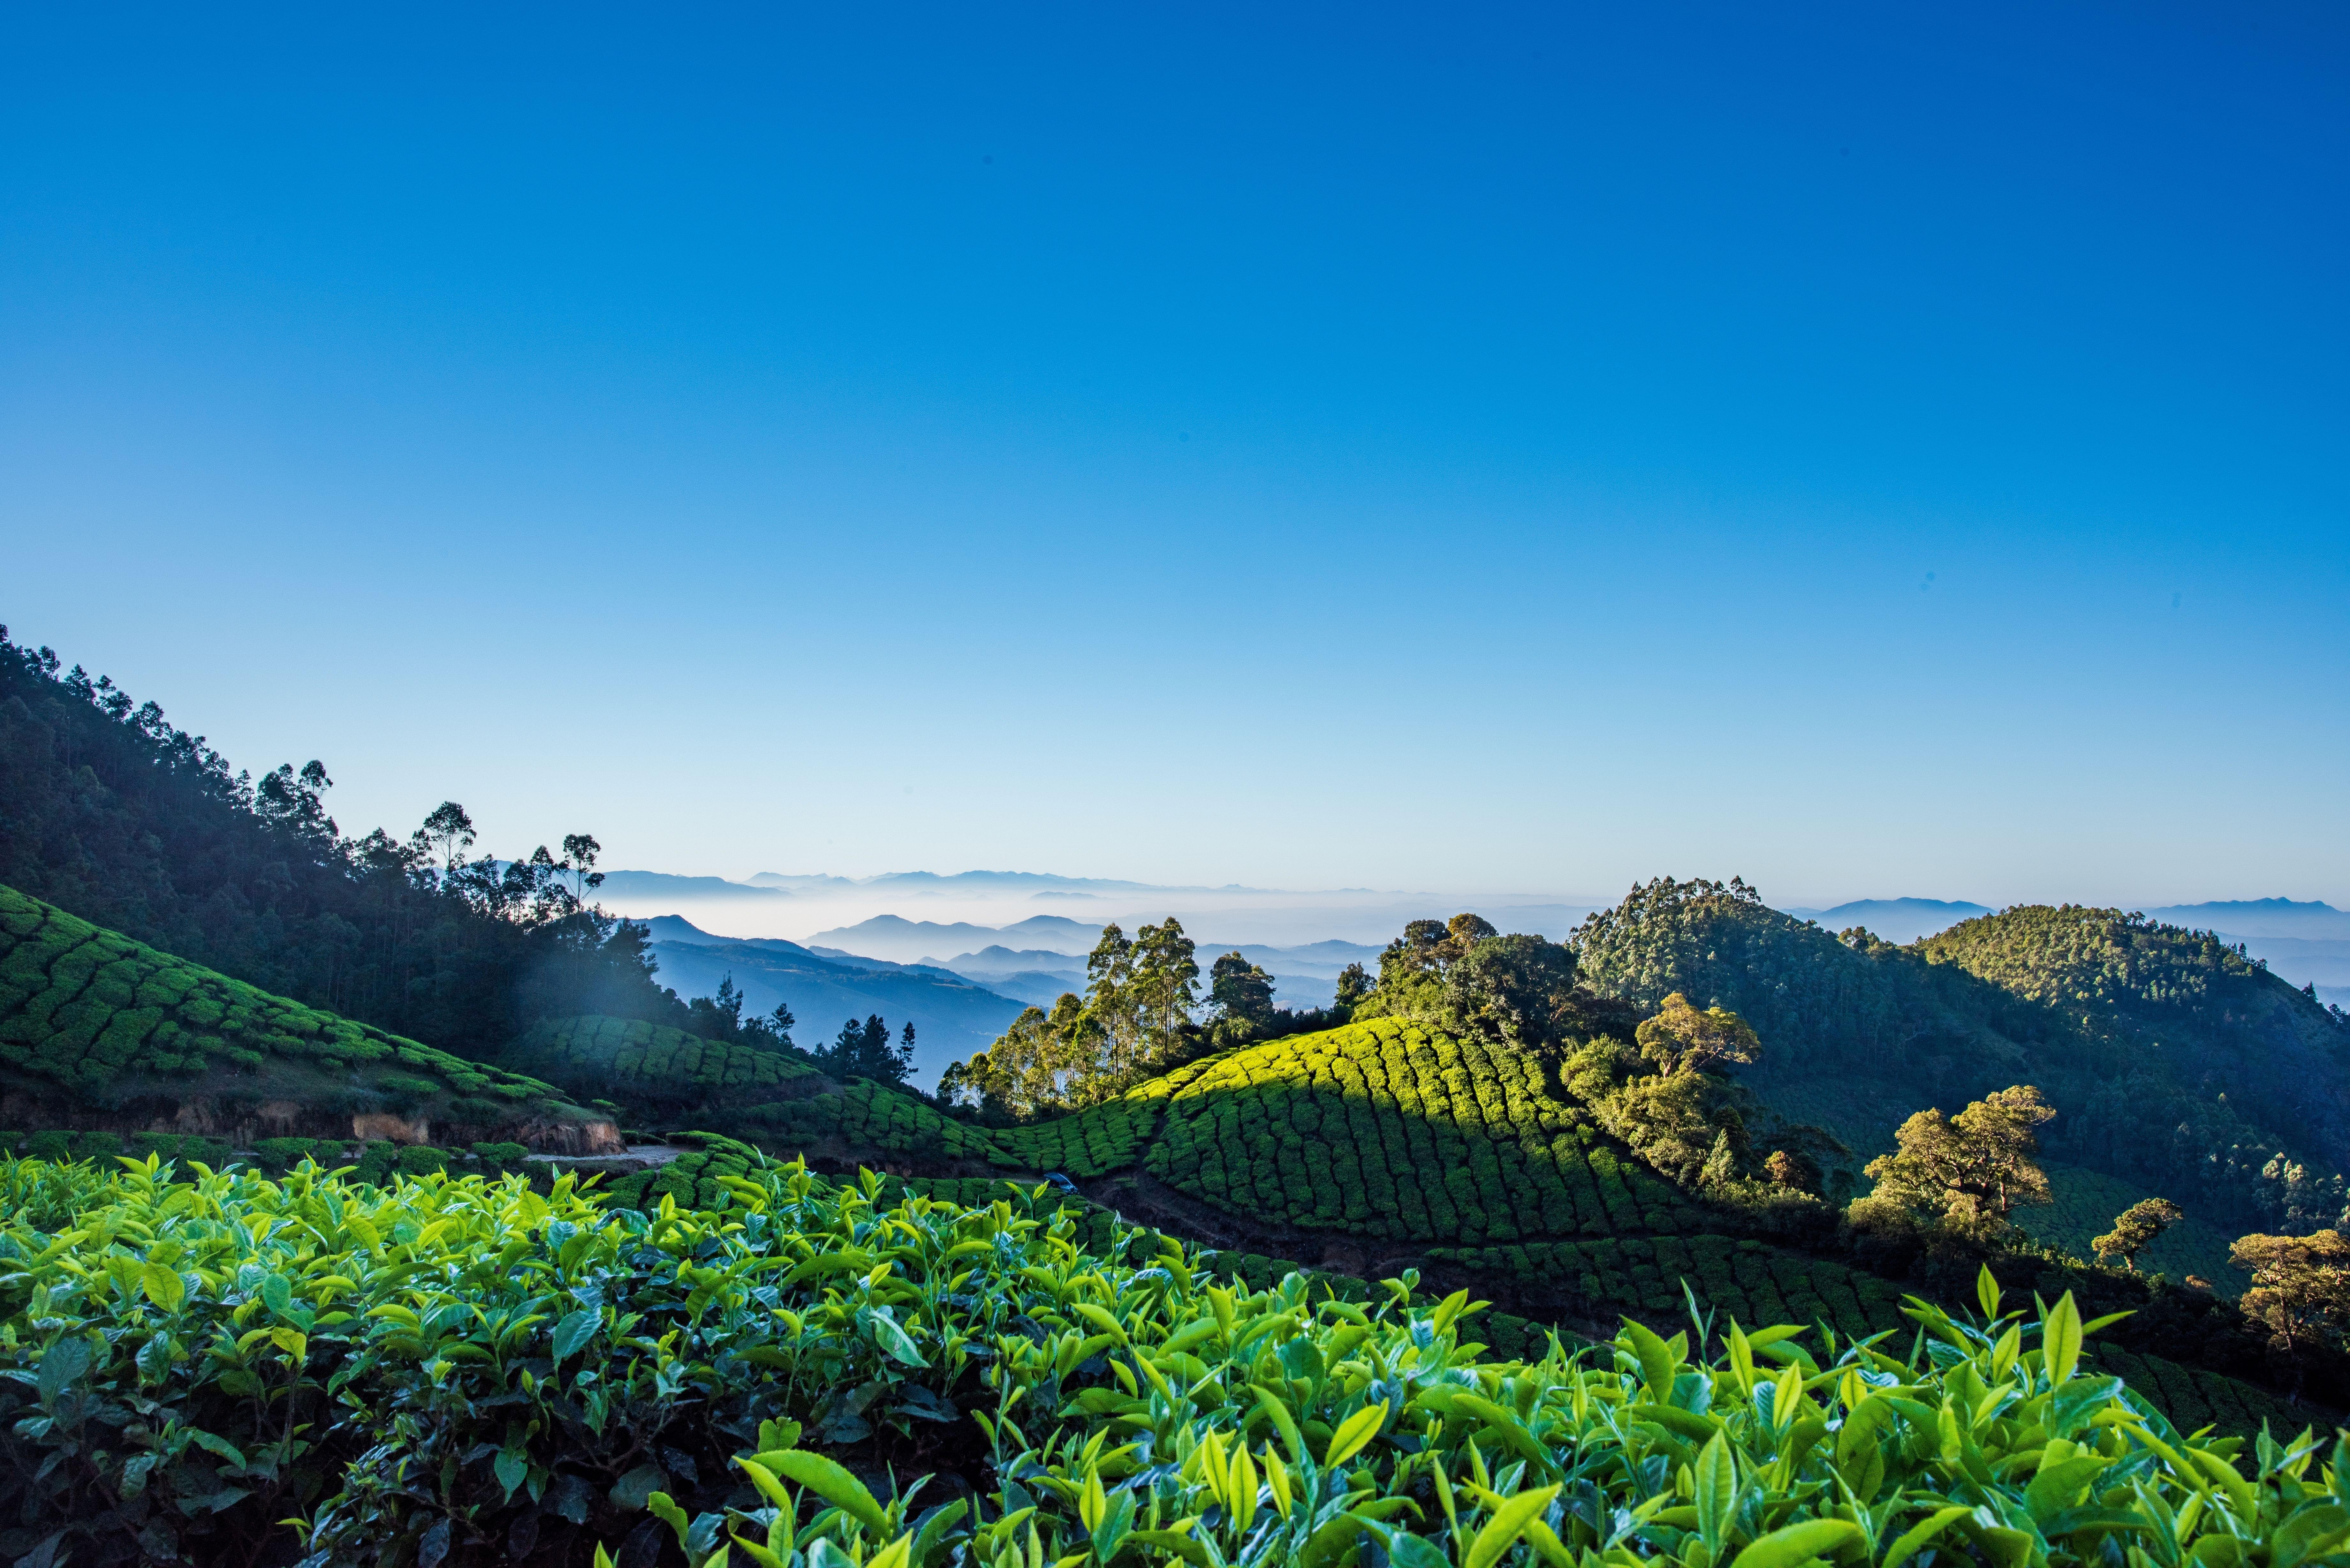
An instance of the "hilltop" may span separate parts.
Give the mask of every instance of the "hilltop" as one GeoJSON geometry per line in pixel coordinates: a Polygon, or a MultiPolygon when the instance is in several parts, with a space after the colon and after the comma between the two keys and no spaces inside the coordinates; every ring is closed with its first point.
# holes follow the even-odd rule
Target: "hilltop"
{"type": "Polygon", "coordinates": [[[1745,1079],[1756,1093],[1826,1121],[1822,1106],[1873,1098],[1952,1107],[2005,1083],[2036,1083],[2061,1112],[2043,1135],[2054,1157],[2143,1185],[2221,1223],[2305,1231],[2335,1221],[2345,1206],[2341,1173],[2350,1166],[2350,1033],[2339,1017],[2218,938],[2106,909],[2029,907],[1974,918],[1906,947],[1860,934],[1848,940],[1766,907],[1741,883],[1650,882],[1576,931],[1583,978],[1598,992],[1650,1009],[1673,991],[1741,1012],[1762,1036],[1765,1061],[1745,1079]]]}

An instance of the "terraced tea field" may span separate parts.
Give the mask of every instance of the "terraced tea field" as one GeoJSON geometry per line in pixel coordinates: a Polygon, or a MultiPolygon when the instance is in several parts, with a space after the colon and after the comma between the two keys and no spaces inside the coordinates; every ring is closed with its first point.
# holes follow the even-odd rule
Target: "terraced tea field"
{"type": "Polygon", "coordinates": [[[1912,1325],[1901,1314],[1901,1288],[1860,1271],[1748,1239],[1700,1233],[1473,1248],[1432,1248],[1430,1256],[1527,1283],[1570,1292],[1610,1310],[1636,1310],[1653,1315],[1685,1311],[1684,1280],[1702,1305],[1711,1305],[1748,1326],[1783,1323],[1825,1324],[1855,1337],[1893,1328],[1907,1335],[1912,1325]]]}
{"type": "Polygon", "coordinates": [[[1061,1172],[1080,1179],[1089,1179],[1136,1164],[1149,1141],[1159,1132],[1167,1102],[1208,1068],[1206,1064],[1195,1064],[1142,1084],[1120,1097],[1048,1122],[995,1131],[993,1136],[1005,1158],[1023,1169],[1061,1172]]]}
{"type": "Polygon", "coordinates": [[[1384,1019],[1271,1043],[1213,1059],[1168,1097],[1163,1128],[1147,1156],[1152,1176],[1235,1215],[1401,1241],[1473,1244],[1578,1235],[1597,1236],[1703,1230],[1706,1218],[1577,1110],[1544,1094],[1538,1066],[1518,1052],[1384,1019]]]}
{"type": "Polygon", "coordinates": [[[12,889],[0,887],[0,1064],[76,1099],[112,1099],[142,1084],[187,1084],[213,1074],[252,1075],[293,1070],[307,1079],[360,1085],[395,1101],[471,1098],[477,1105],[455,1108],[460,1119],[497,1120],[521,1114],[578,1115],[550,1085],[454,1055],[277,996],[101,929],[12,889]]]}
{"type": "Polygon", "coordinates": [[[854,1079],[837,1091],[801,1099],[752,1106],[729,1121],[746,1137],[785,1151],[816,1147],[832,1139],[849,1147],[911,1158],[954,1161],[980,1161],[1006,1169],[1019,1169],[1021,1162],[1000,1147],[994,1132],[945,1116],[923,1101],[867,1080],[854,1079]]]}
{"type": "Polygon", "coordinates": [[[818,1076],[817,1068],[795,1056],[740,1044],[711,1041],[679,1029],[643,1022],[589,1015],[541,1023],[513,1047],[512,1059],[577,1093],[632,1101],[638,1099],[679,1106],[741,1105],[768,1100],[789,1083],[818,1076]]]}

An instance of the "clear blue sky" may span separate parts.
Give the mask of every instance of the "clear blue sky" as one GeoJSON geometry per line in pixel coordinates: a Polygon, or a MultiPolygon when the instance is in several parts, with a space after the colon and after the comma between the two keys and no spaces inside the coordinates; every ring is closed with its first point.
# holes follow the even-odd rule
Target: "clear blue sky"
{"type": "Polygon", "coordinates": [[[253,767],[323,757],[345,826],[407,827],[443,796],[468,803],[501,850],[592,828],[618,864],[683,871],[1013,867],[1183,882],[1618,891],[1633,876],[1744,873],[1783,903],[1897,895],[2137,901],[2282,894],[2350,903],[2350,466],[2345,448],[2350,12],[2306,7],[2095,6],[1072,7],[26,8],[0,62],[0,620],[120,680],[253,767]]]}

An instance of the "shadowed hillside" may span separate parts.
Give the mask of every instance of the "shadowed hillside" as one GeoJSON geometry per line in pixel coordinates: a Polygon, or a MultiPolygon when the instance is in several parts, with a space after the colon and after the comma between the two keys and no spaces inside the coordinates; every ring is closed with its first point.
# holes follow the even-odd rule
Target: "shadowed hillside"
{"type": "Polygon", "coordinates": [[[1575,933],[1586,982],[1646,1008],[1674,992],[1735,1010],[1752,1023],[1765,1045],[1763,1064],[1747,1081],[1768,1100],[1776,1085],[1849,1082],[1862,1096],[1952,1107],[2005,1083],[2036,1084],[2060,1113],[2043,1136],[2054,1156],[2144,1185],[2223,1222],[2303,1231],[2334,1222],[2345,1206],[2340,1173],[2350,1161],[2350,1032],[2337,1016],[2216,938],[2108,909],[2025,908],[1970,919],[1909,947],[1894,947],[1856,929],[1838,936],[1765,908],[1743,884],[1650,882],[1575,933]]]}
{"type": "Polygon", "coordinates": [[[549,1084],[463,1058],[270,994],[92,925],[6,888],[0,888],[0,1063],[6,1064],[5,1119],[20,1127],[73,1126],[219,1134],[244,1139],[276,1135],[393,1137],[408,1142],[514,1137],[548,1147],[584,1149],[616,1143],[608,1122],[571,1104],[549,1084]]]}

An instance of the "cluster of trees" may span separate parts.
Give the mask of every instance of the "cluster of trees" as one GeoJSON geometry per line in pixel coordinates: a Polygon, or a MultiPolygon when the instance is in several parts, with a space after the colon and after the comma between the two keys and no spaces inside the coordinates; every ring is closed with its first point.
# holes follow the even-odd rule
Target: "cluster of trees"
{"type": "Polygon", "coordinates": [[[688,1033],[708,1040],[784,1053],[795,1051],[791,1033],[797,1022],[787,1004],[779,1002],[767,1016],[743,1017],[744,998],[730,974],[723,976],[714,997],[695,998],[686,1004],[687,1023],[681,1025],[688,1033]]]}
{"type": "MultiPolygon", "coordinates": [[[[1479,915],[1462,912],[1446,922],[1414,920],[1380,953],[1378,983],[1352,1002],[1353,1017],[1392,1016],[1427,1023],[1450,1031],[1503,1038],[1529,1049],[1546,1050],[1586,1031],[1595,997],[1578,985],[1578,961],[1573,949],[1528,933],[1505,935],[1479,915]]],[[[1342,1002],[1349,986],[1342,976],[1342,1002]]]]}
{"type": "Polygon", "coordinates": [[[1022,1121],[1065,1113],[1116,1096],[1148,1076],[1216,1051],[1359,1020],[1389,1016],[1552,1052],[1575,1034],[1611,1023],[1628,1034],[1638,1013],[1577,987],[1575,952],[1535,935],[1503,935],[1478,915],[1463,913],[1448,921],[1415,920],[1382,951],[1376,982],[1361,964],[1348,964],[1337,979],[1333,1007],[1306,1011],[1275,1007],[1273,976],[1235,951],[1213,960],[1203,1005],[1194,945],[1173,918],[1128,937],[1118,924],[1107,925],[1088,961],[1085,996],[1065,993],[1051,1009],[1031,1007],[985,1052],[949,1067],[939,1086],[941,1099],[993,1119],[1022,1121]]]}
{"type": "Polygon", "coordinates": [[[864,1078],[895,1087],[905,1088],[912,1069],[917,1033],[913,1022],[907,1020],[895,1042],[884,1016],[875,1012],[860,1022],[853,1017],[846,1020],[832,1044],[811,1054],[817,1066],[829,1075],[838,1079],[864,1078]]]}
{"type": "Polygon", "coordinates": [[[1763,1050],[1754,1031],[1740,1015],[1716,1006],[1700,1009],[1676,992],[1634,1028],[1630,1044],[1614,1034],[1599,1033],[1569,1050],[1559,1070],[1563,1086],[1592,1107],[1602,1126],[1679,1184],[1731,1201],[1764,1196],[1750,1189],[1759,1181],[1791,1191],[1817,1194],[1820,1152],[1843,1152],[1840,1145],[1820,1129],[1802,1127],[1775,1128],[1772,1147],[1757,1166],[1757,1149],[1749,1127],[1752,1098],[1726,1077],[1727,1068],[1761,1063],[1763,1050]]]}
{"type": "MultiPolygon", "coordinates": [[[[1849,1210],[1852,1224],[1864,1233],[1891,1226],[1924,1224],[1937,1241],[1986,1251],[2013,1241],[2013,1210],[2053,1201],[2036,1134],[2056,1113],[2034,1085],[2014,1085],[1971,1103],[1953,1116],[1932,1108],[1914,1114],[1898,1129],[1896,1152],[1870,1161],[1865,1171],[1877,1185],[1849,1210]]],[[[2350,1240],[2330,1226],[2305,1235],[2248,1233],[2232,1243],[2230,1259],[2252,1278],[2238,1307],[2298,1379],[2305,1368],[2303,1353],[2320,1346],[2338,1349],[2350,1340],[2350,1240]]],[[[2137,1272],[2138,1257],[2185,1214],[2178,1204],[2153,1197],[2130,1205],[2091,1245],[2100,1260],[2137,1272]]]]}
{"type": "Polygon", "coordinates": [[[1897,1152],[1870,1160],[1865,1171],[1877,1185],[1869,1197],[1855,1206],[1856,1222],[1878,1210],[1927,1218],[1951,1234],[1986,1242],[2004,1239],[2015,1208],[2052,1202],[2047,1179],[2038,1164],[2037,1129],[2056,1115],[2035,1086],[2017,1085],[1992,1093],[1950,1117],[1935,1107],[1914,1114],[1897,1130],[1897,1152]]]}
{"type": "MultiPolygon", "coordinates": [[[[978,1109],[984,1118],[1024,1121],[1070,1111],[1116,1096],[1144,1078],[1179,1062],[1199,1033],[1192,1017],[1200,1003],[1195,945],[1174,918],[1144,926],[1130,939],[1117,923],[1107,924],[1087,960],[1087,994],[1063,993],[1050,1012],[1031,1006],[984,1052],[949,1066],[940,1081],[939,1096],[948,1105],[978,1109]]],[[[1234,954],[1217,961],[1218,1005],[1242,1029],[1257,1014],[1260,991],[1270,1018],[1271,978],[1234,954]]]]}
{"type": "Polygon", "coordinates": [[[332,782],[321,763],[281,765],[255,779],[105,678],[66,670],[52,650],[16,646],[0,628],[0,882],[104,926],[269,991],[470,1056],[489,1058],[541,1016],[595,1012],[686,1025],[685,1006],[654,983],[644,929],[590,908],[598,846],[587,833],[512,857],[472,854],[478,833],[462,805],[444,802],[403,840],[380,828],[357,838],[342,832],[324,804],[332,782]]]}

